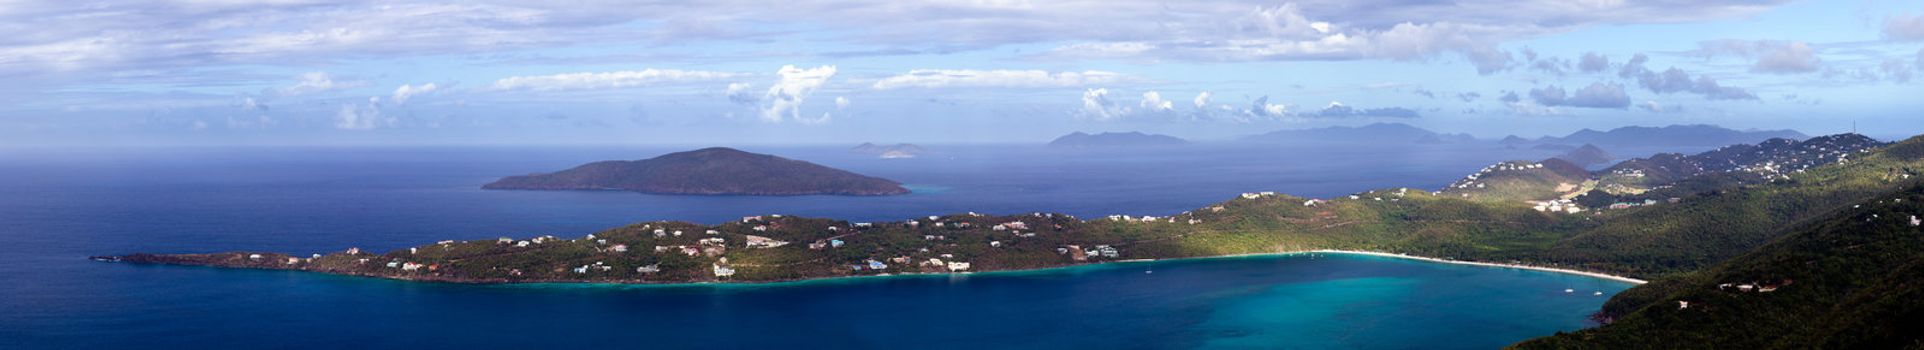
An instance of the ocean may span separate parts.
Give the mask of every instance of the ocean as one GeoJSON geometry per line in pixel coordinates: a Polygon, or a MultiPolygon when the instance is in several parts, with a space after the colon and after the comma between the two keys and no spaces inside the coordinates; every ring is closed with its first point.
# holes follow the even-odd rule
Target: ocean
{"type": "MultiPolygon", "coordinates": [[[[478,186],[501,176],[552,171],[595,160],[644,158],[693,147],[298,147],[0,150],[0,349],[105,347],[188,348],[231,346],[274,348],[556,348],[560,347],[757,348],[1299,348],[1488,348],[1590,325],[1585,317],[1627,284],[1562,274],[1339,255],[1208,259],[955,276],[844,279],[765,285],[648,286],[562,285],[481,286],[417,283],[287,272],[112,264],[87,261],[87,255],[252,250],[308,254],[358,247],[378,251],[449,239],[580,235],[636,221],[669,220],[715,223],[746,215],[781,214],[878,221],[963,212],[1170,215],[1259,190],[1324,198],[1377,188],[1435,189],[1495,161],[1546,158],[1546,152],[1477,145],[1310,147],[1201,145],[1161,151],[1063,151],[1032,145],[927,145],[933,153],[914,159],[880,159],[846,152],[844,147],[740,147],[901,181],[917,193],[890,197],[661,196],[624,192],[483,191],[478,186]]],[[[1621,156],[1655,152],[1612,149],[1621,156]]]]}

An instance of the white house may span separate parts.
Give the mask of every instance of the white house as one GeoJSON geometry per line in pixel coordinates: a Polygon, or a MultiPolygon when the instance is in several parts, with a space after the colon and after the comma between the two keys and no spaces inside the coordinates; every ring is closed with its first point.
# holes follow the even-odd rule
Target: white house
{"type": "Polygon", "coordinates": [[[970,269],[971,265],[969,262],[948,262],[945,266],[951,271],[964,271],[970,269]]]}

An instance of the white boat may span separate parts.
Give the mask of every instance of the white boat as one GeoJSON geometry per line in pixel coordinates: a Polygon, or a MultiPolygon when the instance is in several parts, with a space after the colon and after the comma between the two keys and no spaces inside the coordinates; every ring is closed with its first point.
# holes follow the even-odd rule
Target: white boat
{"type": "Polygon", "coordinates": [[[1573,293],[1574,291],[1574,289],[1565,289],[1564,292],[1567,293],[1573,293]]]}

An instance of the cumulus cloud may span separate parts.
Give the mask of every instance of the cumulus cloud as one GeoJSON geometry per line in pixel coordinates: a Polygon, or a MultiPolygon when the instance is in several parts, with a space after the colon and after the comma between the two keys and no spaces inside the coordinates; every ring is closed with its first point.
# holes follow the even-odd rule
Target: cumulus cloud
{"type": "Polygon", "coordinates": [[[725,93],[727,98],[730,102],[738,105],[749,106],[756,105],[760,101],[759,97],[752,89],[753,85],[748,83],[730,83],[727,87],[725,93]]]}
{"type": "Polygon", "coordinates": [[[244,110],[251,111],[265,111],[270,110],[269,106],[253,97],[245,97],[239,106],[244,110]]]}
{"type": "Polygon", "coordinates": [[[1638,54],[1620,70],[1620,76],[1636,80],[1641,87],[1652,92],[1661,94],[1678,93],[1692,93],[1701,95],[1710,100],[1758,100],[1757,96],[1746,89],[1724,86],[1708,75],[1700,75],[1693,79],[1690,73],[1674,67],[1660,73],[1649,70],[1644,66],[1648,59],[1644,54],[1638,54]]]}
{"type": "Polygon", "coordinates": [[[1242,112],[1245,116],[1256,117],[1279,118],[1286,116],[1287,111],[1287,106],[1283,104],[1273,104],[1268,102],[1269,96],[1262,96],[1252,101],[1249,107],[1242,112]]]}
{"type": "Polygon", "coordinates": [[[1297,116],[1309,118],[1420,118],[1420,113],[1411,109],[1399,107],[1373,108],[1355,108],[1336,101],[1333,101],[1323,109],[1313,112],[1301,113],[1297,116]]]}
{"type": "Polygon", "coordinates": [[[366,86],[366,82],[350,80],[337,80],[335,76],[325,72],[316,71],[301,74],[297,77],[298,81],[296,84],[278,89],[279,94],[289,96],[332,91],[366,86]]]}
{"type": "Polygon", "coordinates": [[[1602,72],[1610,68],[1608,57],[1594,52],[1587,52],[1580,57],[1577,67],[1580,71],[1586,73],[1595,73],[1602,72]]]}
{"type": "Polygon", "coordinates": [[[1192,101],[1192,103],[1197,109],[1206,111],[1211,97],[1211,92],[1207,91],[1201,91],[1192,101]]]}
{"type": "Polygon", "coordinates": [[[1924,40],[1924,14],[1919,15],[1898,15],[1887,18],[1884,23],[1883,32],[1885,37],[1893,40],[1906,41],[1915,41],[1924,40]]]}
{"type": "Polygon", "coordinates": [[[1118,82],[1124,80],[1125,76],[1119,73],[1100,71],[1066,72],[1052,72],[1040,70],[979,70],[957,69],[915,69],[904,74],[887,77],[873,83],[872,88],[880,90],[911,88],[988,87],[1005,87],[1026,88],[1049,87],[1075,87],[1118,82]]]}
{"type": "Polygon", "coordinates": [[[1105,88],[1086,89],[1081,98],[1082,106],[1077,114],[1078,116],[1101,121],[1105,121],[1118,119],[1125,115],[1128,111],[1126,107],[1119,106],[1108,98],[1109,91],[1105,88]]]}
{"type": "Polygon", "coordinates": [[[1751,70],[1755,72],[1780,74],[1797,73],[1806,73],[1818,71],[1820,60],[1816,55],[1815,51],[1802,42],[1793,42],[1770,50],[1757,59],[1751,70]]]}
{"type": "Polygon", "coordinates": [[[1173,110],[1173,101],[1162,99],[1159,93],[1155,91],[1150,91],[1143,93],[1142,99],[1139,103],[1139,107],[1145,111],[1158,112],[1167,112],[1173,110]]]}
{"type": "Polygon", "coordinates": [[[396,88],[391,97],[396,105],[403,105],[414,96],[435,93],[438,89],[437,85],[433,83],[428,83],[416,86],[404,84],[396,88]]]}
{"type": "Polygon", "coordinates": [[[516,76],[499,79],[490,86],[496,90],[535,90],[539,91],[552,90],[610,89],[628,88],[658,84],[712,81],[730,79],[746,76],[746,73],[710,71],[698,71],[667,69],[647,69],[638,71],[587,72],[532,76],[516,76]]]}
{"type": "Polygon", "coordinates": [[[1567,94],[1565,90],[1554,85],[1545,88],[1529,90],[1529,93],[1533,101],[1540,105],[1553,107],[1558,106],[1563,106],[1587,108],[1600,108],[1623,109],[1630,106],[1631,101],[1622,85],[1611,83],[1597,82],[1578,90],[1573,94],[1567,94]]]}
{"type": "Polygon", "coordinates": [[[369,98],[365,104],[343,104],[335,116],[333,125],[336,129],[349,130],[363,130],[374,129],[386,125],[391,125],[396,121],[386,116],[382,113],[379,96],[369,98]]]}
{"type": "Polygon", "coordinates": [[[825,114],[819,118],[804,119],[801,115],[799,109],[806,99],[836,74],[836,66],[823,66],[806,69],[798,68],[791,65],[786,65],[777,71],[778,80],[768,89],[761,99],[762,104],[761,119],[770,122],[781,122],[785,117],[811,123],[825,122],[829,116],[825,114]]]}

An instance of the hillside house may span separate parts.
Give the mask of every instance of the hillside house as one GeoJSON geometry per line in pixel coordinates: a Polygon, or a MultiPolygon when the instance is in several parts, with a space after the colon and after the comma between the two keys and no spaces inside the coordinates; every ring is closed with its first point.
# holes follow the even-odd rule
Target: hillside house
{"type": "Polygon", "coordinates": [[[736,270],[730,267],[725,266],[718,264],[714,264],[710,266],[712,266],[713,274],[717,277],[729,277],[735,274],[736,270]]]}

